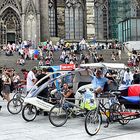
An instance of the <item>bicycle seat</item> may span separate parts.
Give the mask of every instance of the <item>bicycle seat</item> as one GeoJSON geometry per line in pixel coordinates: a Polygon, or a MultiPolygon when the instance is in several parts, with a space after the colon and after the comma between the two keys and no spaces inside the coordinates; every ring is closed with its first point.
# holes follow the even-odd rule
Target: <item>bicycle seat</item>
{"type": "Polygon", "coordinates": [[[86,91],[86,89],[85,89],[78,90],[79,93],[84,94],[86,91]]]}
{"type": "Polygon", "coordinates": [[[121,92],[119,91],[112,91],[111,94],[117,96],[117,97],[121,95],[121,92]]]}

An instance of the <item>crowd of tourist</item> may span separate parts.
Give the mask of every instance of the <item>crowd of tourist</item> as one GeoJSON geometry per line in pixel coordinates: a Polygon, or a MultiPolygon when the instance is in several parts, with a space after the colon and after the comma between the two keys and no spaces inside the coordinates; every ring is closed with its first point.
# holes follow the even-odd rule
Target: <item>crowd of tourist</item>
{"type": "Polygon", "coordinates": [[[93,62],[95,63],[104,61],[104,56],[100,53],[98,54],[99,51],[103,49],[109,49],[113,48],[117,49],[117,53],[116,50],[112,51],[111,58],[112,61],[121,60],[121,47],[114,47],[114,44],[108,43],[110,44],[100,44],[98,43],[94,44],[94,46],[89,43],[88,44],[84,38],[81,41],[72,43],[66,42],[62,39],[55,44],[50,40],[48,40],[42,43],[39,43],[38,47],[37,47],[30,41],[26,41],[26,40],[20,43],[16,44],[12,43],[14,44],[7,43],[9,44],[7,46],[3,46],[3,50],[5,51],[5,55],[10,56],[14,54],[14,52],[18,52],[19,56],[17,60],[17,65],[21,65],[22,66],[26,65],[26,61],[31,60],[38,60],[38,65],[41,66],[49,66],[54,64],[54,52],[58,51],[60,52],[59,61],[60,59],[61,63],[70,64],[74,64],[85,63],[93,62]]]}
{"type": "Polygon", "coordinates": [[[138,67],[140,62],[140,52],[135,51],[137,50],[132,49],[132,53],[127,54],[129,55],[128,64],[129,67],[138,67]]]}

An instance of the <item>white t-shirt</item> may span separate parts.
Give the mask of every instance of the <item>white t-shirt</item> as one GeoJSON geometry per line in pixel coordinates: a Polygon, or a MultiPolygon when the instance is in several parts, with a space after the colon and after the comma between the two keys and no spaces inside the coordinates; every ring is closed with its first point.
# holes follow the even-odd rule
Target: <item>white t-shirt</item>
{"type": "Polygon", "coordinates": [[[128,79],[131,83],[133,79],[133,74],[130,72],[125,71],[124,75],[124,79],[122,79],[126,82],[128,79]]]}
{"type": "Polygon", "coordinates": [[[31,71],[30,71],[27,76],[27,92],[31,90],[31,89],[34,85],[33,81],[31,80],[35,79],[36,80],[35,74],[31,71]]]}

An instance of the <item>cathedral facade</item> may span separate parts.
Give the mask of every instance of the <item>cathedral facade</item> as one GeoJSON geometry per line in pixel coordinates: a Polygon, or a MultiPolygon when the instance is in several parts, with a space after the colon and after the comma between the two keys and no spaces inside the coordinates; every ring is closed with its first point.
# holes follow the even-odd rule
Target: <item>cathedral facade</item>
{"type": "Polygon", "coordinates": [[[95,34],[94,21],[94,11],[93,7],[94,7],[93,0],[1,0],[0,3],[0,42],[1,44],[5,44],[8,42],[20,42],[24,40],[30,40],[36,42],[44,41],[50,38],[51,37],[56,37],[63,38],[69,40],[79,40],[83,38],[91,38],[95,34]]]}

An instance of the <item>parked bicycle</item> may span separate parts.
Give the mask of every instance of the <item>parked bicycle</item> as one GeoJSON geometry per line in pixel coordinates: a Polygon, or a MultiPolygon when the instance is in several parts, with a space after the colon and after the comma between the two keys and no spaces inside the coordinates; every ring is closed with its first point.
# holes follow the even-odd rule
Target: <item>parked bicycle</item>
{"type": "Polygon", "coordinates": [[[26,98],[25,85],[21,85],[19,84],[14,91],[15,94],[14,94],[12,99],[8,102],[7,107],[8,111],[12,114],[16,114],[20,113],[22,109],[22,106],[25,96],[26,98]]]}
{"type": "Polygon", "coordinates": [[[58,103],[54,106],[52,108],[50,111],[49,115],[49,119],[52,125],[57,126],[55,127],[60,127],[64,125],[67,122],[68,118],[82,116],[80,117],[85,117],[89,109],[94,109],[95,107],[94,101],[93,97],[94,98],[90,93],[85,93],[87,92],[84,88],[83,90],[79,90],[79,93],[82,94],[89,94],[86,96],[90,96],[90,102],[88,103],[86,103],[82,100],[86,99],[82,96],[80,97],[83,97],[79,99],[71,98],[65,98],[61,93],[61,98],[58,103]],[[79,104],[75,104],[75,100],[79,100],[79,104]],[[90,107],[89,105],[90,103],[90,107]]]}
{"type": "Polygon", "coordinates": [[[102,116],[105,115],[106,119],[106,124],[107,125],[103,126],[107,128],[111,122],[118,122],[123,125],[126,125],[130,120],[135,118],[136,115],[139,115],[139,113],[131,113],[130,109],[125,108],[125,105],[119,101],[118,96],[120,96],[120,91],[112,91],[111,93],[110,91],[108,98],[107,96],[109,105],[107,108],[101,101],[100,98],[96,100],[98,100],[98,104],[96,109],[94,110],[89,111],[86,117],[85,122],[85,129],[88,134],[92,136],[97,134],[99,131],[101,127],[102,121],[102,116]],[[109,97],[110,95],[112,96],[113,94],[113,98],[111,98],[109,97]]]}

